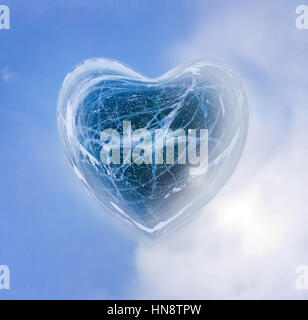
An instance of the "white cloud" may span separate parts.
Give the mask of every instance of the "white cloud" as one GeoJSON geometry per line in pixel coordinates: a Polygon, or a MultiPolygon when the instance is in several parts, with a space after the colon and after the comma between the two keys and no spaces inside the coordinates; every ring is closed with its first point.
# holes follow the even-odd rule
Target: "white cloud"
{"type": "Polygon", "coordinates": [[[8,69],[10,68],[5,67],[7,68],[5,68],[2,70],[1,71],[1,77],[4,82],[6,82],[10,81],[13,77],[14,76],[12,72],[8,69]]]}
{"type": "Polygon", "coordinates": [[[203,209],[201,214],[190,221],[186,226],[155,243],[140,243],[136,258],[141,280],[139,296],[143,298],[280,298],[308,298],[308,291],[297,290],[295,286],[297,264],[308,264],[307,244],[308,232],[308,219],[306,202],[308,185],[308,128],[307,124],[308,78],[305,72],[306,49],[308,44],[308,32],[295,29],[295,6],[264,4],[244,1],[231,4],[210,14],[198,24],[191,38],[173,46],[174,58],[178,62],[203,57],[219,58],[234,66],[241,74],[248,91],[250,103],[250,126],[247,145],[239,166],[229,183],[208,206],[203,209]]]}

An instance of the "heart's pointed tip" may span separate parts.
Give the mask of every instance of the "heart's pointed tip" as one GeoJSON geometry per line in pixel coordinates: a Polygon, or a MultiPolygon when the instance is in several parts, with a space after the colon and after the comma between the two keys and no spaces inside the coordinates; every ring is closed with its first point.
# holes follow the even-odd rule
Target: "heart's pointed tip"
{"type": "Polygon", "coordinates": [[[171,231],[171,229],[167,230],[161,230],[152,232],[150,231],[146,231],[146,230],[134,227],[133,228],[134,230],[138,235],[141,239],[147,240],[153,242],[159,241],[163,239],[167,236],[168,236],[171,231]]]}

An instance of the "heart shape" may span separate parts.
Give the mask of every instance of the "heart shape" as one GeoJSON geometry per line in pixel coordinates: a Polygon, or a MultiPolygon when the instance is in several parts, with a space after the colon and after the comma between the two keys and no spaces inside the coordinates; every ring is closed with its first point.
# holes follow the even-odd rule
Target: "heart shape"
{"type": "Polygon", "coordinates": [[[69,160],[77,176],[95,196],[106,210],[121,217],[136,228],[153,237],[158,237],[184,222],[204,206],[222,188],[233,172],[243,151],[248,129],[248,108],[247,97],[239,76],[228,66],[220,62],[201,60],[174,68],[159,78],[149,79],[125,65],[114,60],[103,58],[93,58],[79,64],[66,76],[59,95],[57,115],[59,131],[69,160]]]}

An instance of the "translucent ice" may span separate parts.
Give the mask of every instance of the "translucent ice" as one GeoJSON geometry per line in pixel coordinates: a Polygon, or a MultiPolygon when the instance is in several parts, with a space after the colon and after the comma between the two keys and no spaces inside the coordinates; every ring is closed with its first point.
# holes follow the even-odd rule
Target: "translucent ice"
{"type": "Polygon", "coordinates": [[[59,95],[57,116],[59,129],[69,160],[76,174],[106,210],[121,217],[140,230],[154,237],[162,235],[185,221],[200,209],[221,189],[233,172],[240,158],[246,139],[248,124],[248,107],[246,94],[238,75],[228,66],[219,62],[200,60],[192,64],[180,66],[155,79],[147,78],[121,63],[110,59],[98,58],[87,60],[76,66],[66,77],[59,95]],[[166,161],[167,147],[162,148],[163,163],[155,161],[155,148],[151,145],[159,128],[164,132],[184,130],[187,147],[189,143],[189,132],[195,130],[196,157],[201,161],[197,167],[186,159],[194,151],[188,148],[183,161],[179,161],[180,153],[180,138],[174,139],[174,163],[166,161]],[[123,124],[129,124],[131,135],[139,129],[144,129],[151,133],[147,140],[141,136],[139,141],[135,142],[129,136],[131,151],[141,142],[144,150],[140,152],[141,161],[131,161],[130,148],[125,155],[124,130],[123,124]],[[207,129],[207,155],[201,155],[201,129],[207,129]],[[154,154],[145,161],[144,152],[149,155],[149,150],[154,154]],[[113,132],[108,139],[102,132],[113,132]],[[110,161],[116,154],[120,157],[117,161],[110,161]],[[111,151],[103,148],[115,144],[111,151]],[[203,162],[209,165],[203,168],[199,165],[203,162]],[[102,161],[103,150],[105,158],[106,162],[102,161]]]}

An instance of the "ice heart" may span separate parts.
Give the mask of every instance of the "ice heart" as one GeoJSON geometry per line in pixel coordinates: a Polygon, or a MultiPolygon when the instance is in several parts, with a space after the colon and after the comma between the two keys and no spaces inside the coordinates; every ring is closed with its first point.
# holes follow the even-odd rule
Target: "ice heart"
{"type": "Polygon", "coordinates": [[[121,63],[110,59],[96,58],[84,61],[75,67],[66,77],[59,95],[57,116],[59,130],[70,162],[76,174],[106,210],[121,217],[138,229],[153,237],[162,235],[185,221],[199,210],[222,188],[233,172],[239,160],[245,143],[248,126],[248,107],[246,94],[238,75],[228,66],[219,62],[200,60],[194,63],[177,67],[158,78],[152,79],[147,78],[121,63]]]}

